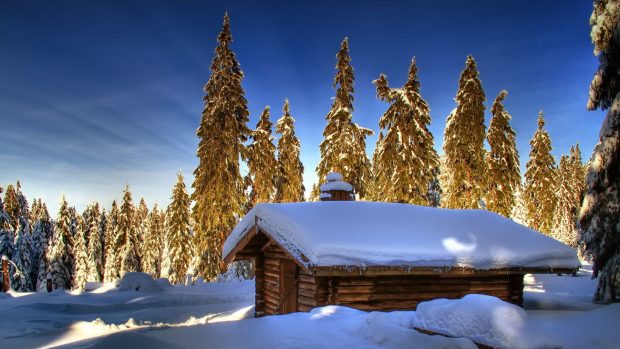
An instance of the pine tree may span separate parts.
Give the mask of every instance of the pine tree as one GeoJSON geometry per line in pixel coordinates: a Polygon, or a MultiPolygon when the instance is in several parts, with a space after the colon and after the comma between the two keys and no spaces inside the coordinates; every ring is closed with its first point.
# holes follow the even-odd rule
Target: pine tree
{"type": "Polygon", "coordinates": [[[381,201],[382,199],[381,193],[384,191],[387,186],[385,182],[385,176],[379,176],[378,173],[386,173],[385,169],[381,168],[382,163],[379,159],[383,151],[384,136],[381,130],[375,145],[375,149],[373,153],[371,161],[372,169],[371,173],[372,175],[368,192],[368,199],[371,201],[381,201]]]}
{"type": "Polygon", "coordinates": [[[124,190],[123,199],[119,212],[116,226],[114,247],[116,252],[115,257],[115,264],[121,278],[127,272],[131,272],[140,271],[140,263],[138,250],[135,220],[136,211],[132,200],[132,196],[127,185],[124,190]]]}
{"type": "MultiPolygon", "coordinates": [[[[371,130],[362,127],[352,121],[353,103],[353,89],[354,73],[350,62],[348,38],[345,38],[342,42],[337,56],[336,75],[332,86],[337,87],[335,98],[330,110],[326,117],[327,124],[323,132],[323,140],[320,145],[321,157],[320,163],[316,169],[319,183],[325,182],[327,173],[338,172],[352,185],[360,198],[365,198],[367,191],[367,187],[371,178],[371,164],[366,154],[365,139],[368,135],[373,134],[371,130]]],[[[311,198],[318,199],[319,192],[318,187],[314,186],[311,198]]]]}
{"type": "Polygon", "coordinates": [[[476,64],[472,56],[467,56],[466,67],[461,74],[459,82],[459,88],[455,99],[457,106],[447,118],[443,148],[446,155],[447,182],[444,191],[443,202],[445,207],[452,208],[478,208],[486,190],[485,179],[485,164],[483,143],[485,138],[484,108],[485,95],[479,78],[476,64]]]}
{"type": "Polygon", "coordinates": [[[283,116],[277,121],[275,129],[280,135],[277,146],[278,154],[278,168],[277,172],[275,202],[299,202],[304,201],[304,195],[305,189],[303,183],[303,177],[304,167],[300,159],[300,142],[295,133],[294,119],[290,113],[289,101],[286,99],[282,110],[283,116]]]}
{"type": "Polygon", "coordinates": [[[76,221],[74,239],[74,245],[75,267],[73,288],[83,290],[88,279],[89,269],[88,242],[86,237],[87,235],[86,222],[84,222],[83,218],[76,214],[76,221]]]}
{"type": "Polygon", "coordinates": [[[521,179],[519,159],[519,155],[516,146],[515,133],[509,123],[511,116],[505,109],[502,102],[507,94],[506,90],[502,90],[497,97],[494,102],[491,110],[493,115],[490,122],[487,137],[490,148],[490,152],[487,158],[487,169],[488,187],[485,199],[488,210],[498,213],[509,218],[515,204],[515,194],[521,184],[521,179]]]}
{"type": "Polygon", "coordinates": [[[33,217],[34,221],[33,228],[33,265],[37,265],[36,273],[33,273],[33,282],[36,291],[42,291],[46,286],[47,274],[50,268],[51,249],[53,234],[53,227],[48,210],[45,204],[39,198],[38,203],[35,199],[36,205],[33,204],[33,217]]]}
{"type": "Polygon", "coordinates": [[[18,196],[18,192],[12,184],[9,184],[6,189],[4,200],[5,212],[9,218],[5,222],[5,229],[10,231],[13,238],[19,229],[19,218],[21,215],[21,211],[18,196]]]}
{"type": "Polygon", "coordinates": [[[574,145],[576,146],[571,147],[569,161],[570,159],[571,168],[572,176],[571,174],[572,182],[571,186],[573,189],[573,193],[576,206],[576,215],[578,215],[581,204],[585,195],[586,187],[586,175],[587,167],[583,164],[581,152],[578,144],[574,145]]]}
{"type": "Polygon", "coordinates": [[[214,279],[220,270],[222,244],[234,226],[238,217],[242,214],[245,198],[243,190],[243,180],[240,174],[239,161],[240,156],[245,155],[244,143],[251,133],[247,126],[249,112],[241,83],[243,74],[233,52],[229,46],[232,40],[229,17],[226,13],[222,31],[218,37],[218,44],[211,67],[211,76],[204,89],[207,94],[204,98],[205,106],[197,133],[199,144],[197,154],[200,163],[194,172],[195,179],[192,186],[194,190],[192,198],[195,202],[193,211],[197,264],[195,268],[198,275],[208,280],[214,279]]]}
{"type": "Polygon", "coordinates": [[[70,211],[66,200],[63,194],[61,199],[61,203],[55,225],[51,261],[50,271],[52,275],[52,281],[54,289],[71,289],[73,284],[73,277],[75,261],[73,250],[73,231],[74,229],[70,211]]]}
{"type": "Polygon", "coordinates": [[[579,223],[582,234],[581,243],[588,254],[592,255],[593,263],[593,277],[599,277],[597,289],[593,300],[608,303],[613,302],[616,298],[620,272],[620,213],[620,152],[620,32],[618,31],[620,14],[620,7],[617,0],[595,0],[593,12],[590,21],[592,28],[591,37],[595,47],[595,55],[599,55],[600,65],[591,83],[588,110],[602,109],[608,111],[599,134],[599,142],[595,147],[587,177],[587,189],[579,217],[579,223]]]}
{"type": "Polygon", "coordinates": [[[12,257],[11,272],[11,288],[17,291],[24,292],[34,291],[34,287],[31,276],[33,267],[31,257],[32,256],[30,235],[29,228],[29,223],[27,217],[20,216],[18,218],[20,222],[18,231],[16,235],[15,246],[15,252],[12,257]]]}
{"type": "Polygon", "coordinates": [[[538,119],[538,128],[530,142],[531,149],[526,167],[525,178],[525,184],[522,195],[523,203],[526,211],[527,225],[534,229],[542,232],[546,234],[550,234],[553,221],[553,216],[556,200],[554,191],[556,187],[555,180],[556,176],[555,161],[551,153],[552,148],[551,144],[551,140],[548,134],[543,128],[545,123],[542,110],[540,111],[538,119]]]}
{"type": "Polygon", "coordinates": [[[275,191],[275,184],[278,167],[278,164],[275,155],[276,149],[273,143],[272,130],[272,124],[269,119],[270,115],[270,107],[266,106],[260,117],[256,130],[252,131],[252,142],[248,147],[247,151],[248,155],[248,166],[251,178],[252,189],[249,198],[249,203],[250,207],[262,202],[269,202],[273,200],[275,191]]]}
{"type": "MultiPolygon", "coordinates": [[[[13,236],[11,232],[8,227],[9,227],[10,216],[8,214],[5,210],[1,195],[0,196],[0,256],[6,255],[10,259],[12,256],[14,251],[13,236]]],[[[4,189],[0,186],[0,195],[4,189]]],[[[2,281],[0,280],[0,286],[2,281]]]]}
{"type": "Polygon", "coordinates": [[[172,193],[171,202],[167,209],[166,228],[166,234],[168,247],[167,250],[169,255],[171,268],[172,272],[168,276],[171,283],[177,283],[182,281],[186,274],[191,260],[191,250],[192,233],[190,229],[190,198],[186,190],[182,174],[178,173],[178,180],[173,189],[172,193]]]}
{"type": "Polygon", "coordinates": [[[390,105],[379,121],[379,127],[385,131],[385,135],[379,148],[376,161],[375,180],[383,185],[378,191],[381,201],[408,203],[420,205],[430,205],[428,193],[430,185],[435,177],[434,171],[439,167],[439,158],[433,146],[434,142],[432,134],[428,129],[431,121],[429,106],[420,93],[420,83],[417,76],[417,66],[413,58],[408,73],[408,80],[402,88],[389,88],[386,76],[382,74],[378,79],[374,81],[378,97],[390,105]]]}
{"type": "Polygon", "coordinates": [[[83,215],[85,222],[85,236],[88,236],[87,257],[88,264],[86,280],[89,281],[101,282],[103,279],[104,266],[103,262],[105,226],[106,222],[105,217],[105,209],[102,214],[99,209],[99,204],[96,201],[87,207],[83,215]]]}
{"type": "Polygon", "coordinates": [[[557,172],[556,186],[555,190],[556,202],[553,218],[553,223],[551,233],[552,237],[572,247],[577,247],[576,222],[576,199],[574,194],[575,190],[572,186],[573,182],[573,175],[572,163],[567,155],[562,155],[557,172]]]}
{"type": "Polygon", "coordinates": [[[135,220],[137,243],[136,241],[138,247],[137,251],[141,260],[144,248],[144,237],[146,233],[146,221],[148,214],[148,208],[144,199],[142,197],[137,208],[135,216],[135,220]]]}
{"type": "Polygon", "coordinates": [[[165,216],[159,210],[156,203],[151,212],[148,214],[146,228],[146,233],[144,241],[144,248],[142,258],[142,271],[149,274],[155,278],[160,277],[163,252],[165,229],[164,225],[165,221],[165,216]]]}
{"type": "Polygon", "coordinates": [[[105,251],[104,272],[104,282],[110,282],[119,278],[119,270],[116,264],[116,258],[120,253],[120,246],[116,246],[116,235],[119,213],[116,201],[114,200],[110,211],[106,219],[105,236],[104,253],[105,251]]]}

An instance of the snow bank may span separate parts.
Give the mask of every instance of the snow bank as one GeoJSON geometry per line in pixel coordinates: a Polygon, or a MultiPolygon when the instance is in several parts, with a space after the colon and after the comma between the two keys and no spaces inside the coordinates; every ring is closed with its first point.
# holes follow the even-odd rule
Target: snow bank
{"type": "Polygon", "coordinates": [[[364,337],[370,342],[391,348],[424,348],[477,349],[477,347],[470,339],[464,338],[449,338],[441,336],[430,336],[413,330],[411,325],[415,317],[415,312],[395,312],[389,313],[377,312],[373,312],[367,315],[361,327],[364,337]]]}
{"type": "Polygon", "coordinates": [[[440,299],[420,303],[417,308],[414,326],[420,328],[455,337],[467,337],[479,343],[498,348],[526,348],[530,347],[553,348],[563,346],[556,339],[525,330],[527,316],[525,310],[515,305],[503,301],[495,297],[484,295],[472,294],[456,300],[440,299]]]}
{"type": "Polygon", "coordinates": [[[551,238],[494,213],[480,210],[456,210],[390,203],[343,201],[258,204],[239,222],[224,244],[223,255],[227,256],[255,222],[293,256],[308,258],[307,266],[356,265],[410,266],[431,267],[465,267],[483,269],[518,267],[573,268],[580,266],[575,250],[551,238]]]}
{"type": "Polygon", "coordinates": [[[140,272],[127,272],[123,277],[120,282],[119,286],[119,290],[126,291],[128,290],[139,291],[150,293],[156,293],[163,292],[163,287],[148,274],[140,272]]]}

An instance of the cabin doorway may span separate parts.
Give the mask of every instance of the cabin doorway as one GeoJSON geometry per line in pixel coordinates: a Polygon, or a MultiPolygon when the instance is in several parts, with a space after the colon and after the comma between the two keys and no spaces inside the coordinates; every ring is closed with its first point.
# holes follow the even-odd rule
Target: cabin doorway
{"type": "Polygon", "coordinates": [[[294,261],[282,259],[280,265],[280,314],[285,314],[295,312],[297,312],[298,278],[298,268],[294,261]]]}

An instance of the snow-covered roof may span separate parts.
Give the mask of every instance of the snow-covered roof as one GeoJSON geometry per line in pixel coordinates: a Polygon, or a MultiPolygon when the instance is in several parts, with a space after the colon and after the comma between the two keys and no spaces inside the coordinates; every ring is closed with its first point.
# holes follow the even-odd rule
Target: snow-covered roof
{"type": "Polygon", "coordinates": [[[455,210],[391,203],[344,201],[329,201],[325,202],[275,203],[258,204],[239,222],[224,244],[223,256],[227,257],[255,224],[290,254],[307,267],[322,266],[361,266],[458,267],[480,269],[518,268],[575,268],[580,265],[575,250],[553,239],[492,212],[480,210],[455,210]]]}
{"type": "Polygon", "coordinates": [[[320,190],[323,192],[326,192],[334,190],[348,191],[352,191],[353,189],[352,185],[346,182],[340,181],[330,181],[320,186],[320,190]]]}

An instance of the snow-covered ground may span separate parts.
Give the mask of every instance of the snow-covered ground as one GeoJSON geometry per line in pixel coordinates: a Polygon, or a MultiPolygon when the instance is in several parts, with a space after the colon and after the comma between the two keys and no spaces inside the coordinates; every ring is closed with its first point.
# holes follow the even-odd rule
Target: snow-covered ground
{"type": "MultiPolygon", "coordinates": [[[[254,286],[252,281],[234,281],[185,287],[161,284],[137,291],[119,289],[108,285],[91,292],[62,292],[31,294],[18,293],[0,294],[0,348],[60,347],[65,348],[214,348],[475,348],[469,338],[451,339],[423,334],[412,328],[419,327],[472,338],[478,342],[516,348],[620,348],[620,331],[616,328],[620,320],[620,303],[607,306],[593,304],[590,300],[597,280],[591,280],[587,268],[578,277],[547,275],[526,276],[525,311],[487,296],[470,296],[462,300],[425,302],[417,311],[385,312],[368,313],[345,307],[333,306],[317,308],[310,313],[299,313],[253,319],[254,286]]],[[[137,284],[128,283],[131,289],[137,284]]]]}

